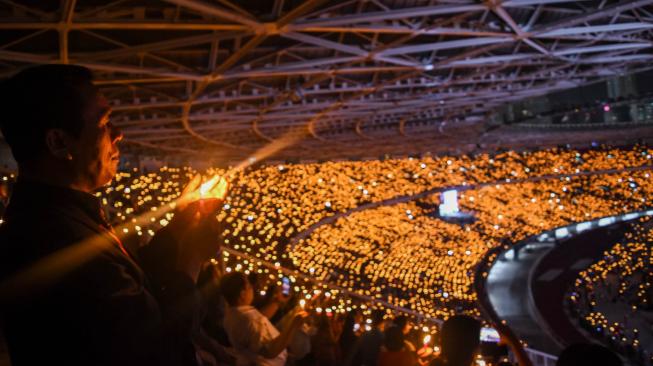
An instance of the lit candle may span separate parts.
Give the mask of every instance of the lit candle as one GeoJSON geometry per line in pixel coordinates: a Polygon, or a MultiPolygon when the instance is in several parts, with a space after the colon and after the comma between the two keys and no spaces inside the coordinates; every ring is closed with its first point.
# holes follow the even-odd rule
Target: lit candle
{"type": "Polygon", "coordinates": [[[426,347],[429,343],[431,340],[431,335],[429,334],[425,336],[423,340],[424,347],[426,347]]]}
{"type": "Polygon", "coordinates": [[[199,190],[200,198],[213,198],[222,199],[225,197],[227,189],[227,181],[218,175],[215,175],[209,179],[201,185],[199,190]]]}

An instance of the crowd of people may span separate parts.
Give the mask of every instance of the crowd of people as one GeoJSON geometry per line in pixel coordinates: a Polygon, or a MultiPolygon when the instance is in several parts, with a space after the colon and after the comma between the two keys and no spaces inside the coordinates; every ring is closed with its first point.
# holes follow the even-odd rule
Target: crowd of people
{"type": "MultiPolygon", "coordinates": [[[[227,225],[223,233],[225,245],[263,261],[300,269],[303,273],[373,297],[378,297],[438,318],[462,309],[477,314],[474,308],[475,294],[470,286],[474,267],[489,248],[517,241],[555,227],[618,213],[634,211],[647,205],[646,194],[649,190],[647,171],[585,177],[565,177],[564,174],[641,166],[650,163],[650,154],[643,145],[630,150],[606,149],[579,151],[558,149],[525,153],[506,152],[495,156],[459,157],[428,157],[398,160],[267,166],[238,173],[231,178],[231,190],[220,217],[227,225]],[[439,220],[431,215],[438,203],[437,197],[357,212],[331,225],[325,225],[290,250],[287,246],[291,238],[322,219],[369,202],[374,202],[444,186],[458,185],[464,188],[487,181],[499,184],[460,193],[461,209],[474,213],[476,222],[463,226],[439,220]],[[561,179],[511,184],[502,183],[545,175],[559,175],[561,179]]],[[[173,213],[167,213],[147,227],[128,223],[141,213],[160,210],[175,199],[184,183],[196,173],[193,169],[165,167],[157,172],[142,174],[136,171],[118,173],[113,183],[100,194],[110,217],[125,232],[145,240],[171,219],[173,213]]],[[[254,261],[225,253],[228,267],[266,273],[254,261]]],[[[227,174],[228,170],[210,169],[207,174],[227,174]]]]}
{"type": "MultiPolygon", "coordinates": [[[[630,150],[604,149],[581,151],[558,149],[519,153],[511,151],[491,156],[487,155],[451,157],[427,157],[358,162],[331,162],[309,164],[266,166],[230,175],[231,190],[225,206],[224,217],[230,225],[227,229],[229,244],[268,261],[289,260],[284,255],[288,239],[324,218],[370,202],[376,202],[402,195],[408,195],[445,186],[462,186],[493,182],[507,182],[539,176],[573,174],[580,172],[643,166],[652,162],[651,154],[645,146],[637,146],[630,150]]],[[[128,222],[133,216],[146,211],[159,209],[178,195],[182,186],[196,173],[192,168],[164,168],[157,172],[145,174],[136,171],[119,173],[113,184],[97,195],[102,195],[110,217],[114,224],[128,222]]],[[[148,234],[141,225],[125,228],[130,232],[148,234]]],[[[228,174],[229,170],[209,169],[206,174],[228,174]]],[[[169,215],[159,222],[165,223],[171,219],[169,215]]]]}
{"type": "MultiPolygon", "coordinates": [[[[165,167],[150,174],[133,169],[118,173],[120,132],[111,122],[109,102],[93,84],[91,70],[75,65],[47,65],[23,70],[0,86],[1,111],[0,128],[18,164],[18,174],[0,226],[0,321],[15,366],[51,363],[73,365],[217,365],[222,364],[255,365],[462,365],[505,362],[479,358],[481,324],[470,287],[474,266],[486,251],[563,224],[646,208],[652,188],[647,170],[653,157],[645,145],[622,150],[607,147],[580,151],[566,149],[459,156],[264,166],[242,170],[208,169],[201,176],[192,168],[165,167]],[[369,203],[456,185],[461,191],[461,209],[474,215],[476,221],[462,225],[433,218],[437,197],[355,212],[291,245],[291,239],[323,219],[369,203]]],[[[494,324],[521,366],[530,365],[521,344],[499,321],[494,324]]]]}
{"type": "Polygon", "coordinates": [[[621,353],[626,355],[638,364],[647,365],[653,364],[653,353],[642,344],[642,340],[646,343],[651,340],[642,338],[650,337],[650,329],[653,324],[653,287],[651,283],[651,275],[653,267],[653,221],[647,217],[634,224],[628,226],[622,242],[616,244],[609,250],[604,253],[603,258],[580,273],[568,295],[569,311],[578,319],[581,326],[591,333],[599,337],[621,353]]]}
{"type": "MultiPolygon", "coordinates": [[[[225,251],[218,257],[228,272],[240,272],[265,278],[258,292],[263,293],[279,285],[285,274],[281,268],[291,268],[316,280],[290,275],[293,291],[306,298],[321,290],[319,313],[343,319],[353,311],[371,319],[375,306],[338,289],[342,289],[422,314],[413,320],[429,334],[437,335],[437,328],[428,319],[445,319],[460,313],[480,317],[472,284],[475,267],[489,249],[517,242],[551,228],[648,207],[647,197],[652,189],[647,170],[585,176],[572,176],[580,172],[636,167],[650,163],[650,154],[644,146],[638,146],[630,150],[608,149],[580,151],[554,150],[523,153],[507,152],[493,156],[433,158],[428,157],[397,160],[268,166],[231,175],[231,190],[218,217],[225,225],[221,240],[225,246],[243,252],[243,256],[225,251]],[[428,166],[446,166],[446,186],[460,185],[460,209],[474,214],[475,221],[462,225],[441,220],[434,213],[440,200],[434,195],[415,201],[360,211],[339,219],[332,225],[324,225],[292,247],[288,247],[289,239],[324,218],[366,203],[422,192],[445,184],[444,177],[428,166]],[[528,178],[555,175],[555,179],[530,182],[528,178]],[[488,182],[497,182],[478,189],[472,185],[488,182]],[[268,267],[264,263],[271,263],[280,268],[268,267]],[[557,160],[556,164],[545,164],[549,160],[557,160]],[[428,178],[421,181],[420,172],[428,178]]],[[[135,169],[118,173],[112,183],[96,193],[113,225],[119,229],[126,242],[137,249],[174,218],[169,207],[179,195],[183,187],[197,172],[189,167],[164,167],[155,172],[142,173],[135,169]],[[140,214],[162,211],[145,226],[135,220],[140,214]]],[[[205,175],[229,175],[228,169],[209,169],[205,175]]],[[[365,331],[364,322],[358,329],[365,331]]]]}
{"type": "Polygon", "coordinates": [[[227,358],[219,359],[219,351],[205,356],[210,361],[234,362],[239,365],[375,365],[386,366],[463,365],[481,364],[490,365],[511,365],[507,358],[506,347],[511,348],[522,365],[529,365],[519,340],[508,337],[502,339],[503,345],[491,345],[492,352],[481,353],[481,334],[482,322],[473,317],[457,315],[448,318],[441,327],[419,326],[407,316],[389,313],[381,309],[365,312],[361,309],[335,313],[321,310],[327,297],[316,295],[306,298],[297,295],[284,295],[283,288],[272,284],[267,292],[258,292],[262,285],[260,277],[242,272],[219,273],[218,265],[209,270],[215,279],[209,287],[213,291],[203,291],[209,304],[221,299],[225,304],[215,307],[221,309],[218,317],[207,317],[204,326],[210,336],[228,346],[226,350],[227,358]]]}
{"type": "MultiPolygon", "coordinates": [[[[319,309],[321,314],[343,318],[352,311],[371,318],[375,306],[338,290],[340,288],[410,310],[423,316],[412,319],[431,334],[437,334],[437,328],[427,319],[445,319],[460,313],[480,317],[472,284],[475,266],[490,248],[511,244],[554,227],[648,207],[647,197],[652,189],[647,170],[585,176],[571,176],[579,172],[636,167],[650,163],[650,155],[645,147],[636,147],[630,150],[610,149],[579,151],[554,150],[525,153],[508,152],[491,157],[483,155],[465,163],[455,157],[291,165],[277,165],[248,170],[231,176],[231,189],[219,217],[226,226],[222,234],[222,244],[248,255],[241,256],[224,251],[219,258],[227,271],[256,275],[266,279],[258,292],[266,293],[269,287],[277,287],[284,275],[282,268],[289,268],[338,287],[327,286],[290,274],[293,291],[310,298],[316,290],[322,292],[319,309]],[[447,167],[447,186],[460,185],[460,209],[474,214],[475,221],[462,225],[441,220],[435,214],[440,199],[434,195],[415,201],[359,211],[320,228],[290,249],[288,239],[324,218],[366,203],[419,192],[438,187],[436,171],[427,167],[439,163],[447,167]],[[530,182],[528,178],[556,174],[558,178],[530,182]],[[569,162],[557,161],[558,166],[543,162],[565,155],[569,162]],[[410,169],[430,175],[428,184],[410,169]],[[472,185],[488,182],[498,183],[478,188],[472,185]],[[467,170],[474,170],[479,177],[473,180],[467,170]],[[270,262],[280,268],[266,266],[270,262]],[[515,165],[521,166],[517,175],[515,165]]],[[[173,213],[168,207],[179,195],[183,187],[197,172],[189,167],[165,167],[156,172],[142,173],[135,169],[118,173],[112,183],[97,193],[109,218],[130,245],[138,247],[173,219],[173,213]],[[138,215],[161,210],[162,214],[145,225],[135,222],[138,215]]],[[[209,169],[205,175],[228,175],[227,169],[209,169]]],[[[360,330],[365,330],[365,324],[358,324],[360,330]]]]}
{"type": "MultiPolygon", "coordinates": [[[[225,270],[267,276],[267,283],[278,285],[285,275],[280,268],[288,268],[338,287],[323,286],[290,274],[295,291],[306,297],[318,289],[328,296],[318,308],[326,314],[346,314],[352,310],[371,317],[373,306],[350,296],[340,288],[424,315],[415,321],[422,323],[428,319],[445,319],[459,312],[480,317],[472,284],[475,267],[489,249],[517,242],[540,232],[568,224],[647,208],[651,187],[647,170],[585,176],[564,176],[582,172],[636,167],[650,163],[650,154],[644,146],[627,150],[605,148],[580,152],[559,149],[526,153],[508,152],[491,157],[484,155],[462,163],[468,157],[420,158],[398,160],[267,166],[232,175],[232,188],[219,218],[227,224],[223,234],[223,244],[248,256],[222,252],[225,270]],[[324,218],[363,204],[416,193],[438,187],[436,170],[427,168],[438,163],[447,168],[447,186],[458,184],[464,189],[480,183],[498,182],[492,185],[460,192],[460,210],[473,213],[476,221],[462,225],[441,220],[433,214],[439,202],[437,195],[415,201],[360,211],[323,226],[290,248],[289,239],[324,218]],[[528,178],[555,174],[559,178],[530,182],[528,178]],[[419,172],[425,172],[429,180],[421,181],[419,172]],[[263,266],[265,262],[275,264],[279,269],[263,266]],[[478,177],[474,180],[467,170],[474,170],[478,177]],[[544,164],[553,159],[557,164],[544,164]]],[[[141,175],[136,171],[119,173],[115,181],[100,194],[116,226],[128,222],[140,213],[161,209],[174,200],[184,183],[196,173],[193,169],[165,167],[158,171],[141,175]]],[[[167,213],[149,227],[124,225],[123,230],[137,238],[147,237],[171,220],[173,214],[167,213]]],[[[206,174],[228,174],[228,170],[211,169],[206,174]]]]}
{"type": "Polygon", "coordinates": [[[321,279],[335,282],[344,287],[361,291],[438,318],[464,311],[477,314],[475,293],[472,286],[474,269],[489,249],[519,241],[557,227],[620,213],[635,211],[648,207],[646,199],[653,189],[645,171],[604,176],[586,176],[567,179],[492,186],[460,192],[460,210],[473,213],[476,221],[462,225],[445,221],[433,214],[437,207],[437,197],[416,202],[404,203],[356,212],[318,229],[291,252],[296,265],[304,272],[309,272],[321,279]]]}

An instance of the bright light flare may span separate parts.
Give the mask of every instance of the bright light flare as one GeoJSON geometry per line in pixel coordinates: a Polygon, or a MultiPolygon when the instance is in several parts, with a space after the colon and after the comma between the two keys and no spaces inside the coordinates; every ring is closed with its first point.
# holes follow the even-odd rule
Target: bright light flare
{"type": "Polygon", "coordinates": [[[431,340],[431,335],[429,334],[430,335],[426,335],[423,340],[423,343],[425,346],[429,344],[431,340]]]}
{"type": "Polygon", "coordinates": [[[199,195],[200,199],[224,199],[227,193],[228,184],[227,181],[218,175],[214,175],[202,184],[199,189],[199,195]]]}
{"type": "Polygon", "coordinates": [[[263,160],[292,145],[293,145],[302,140],[306,137],[307,131],[303,128],[295,128],[297,129],[292,129],[279,138],[264,146],[245,159],[230,171],[227,176],[230,176],[240,171],[241,171],[255,163],[263,160]]]}

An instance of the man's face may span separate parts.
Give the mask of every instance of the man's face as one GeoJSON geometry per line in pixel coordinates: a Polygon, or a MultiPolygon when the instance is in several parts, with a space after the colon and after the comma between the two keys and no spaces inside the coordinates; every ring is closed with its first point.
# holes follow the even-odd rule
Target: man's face
{"type": "Polygon", "coordinates": [[[92,191],[110,182],[116,174],[119,161],[119,152],[117,144],[123,137],[122,133],[110,122],[110,116],[111,110],[105,97],[94,89],[89,87],[88,94],[88,101],[83,112],[84,124],[78,139],[74,139],[71,151],[73,158],[74,170],[77,175],[76,180],[79,186],[88,191],[92,191]]]}

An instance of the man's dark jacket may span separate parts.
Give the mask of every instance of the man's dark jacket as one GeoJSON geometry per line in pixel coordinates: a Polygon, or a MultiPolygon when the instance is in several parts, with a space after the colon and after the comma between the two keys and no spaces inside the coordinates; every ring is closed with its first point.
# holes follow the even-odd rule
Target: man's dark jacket
{"type": "MultiPolygon", "coordinates": [[[[141,267],[129,253],[122,250],[119,243],[110,233],[111,229],[104,219],[99,201],[95,196],[80,191],[29,182],[19,181],[16,185],[0,228],[0,299],[3,329],[13,366],[32,365],[186,365],[194,363],[194,353],[190,340],[191,324],[196,311],[191,300],[195,294],[195,287],[188,275],[168,273],[168,283],[152,285],[141,267]],[[27,276],[31,269],[39,269],[27,276]]],[[[154,241],[171,242],[172,236],[163,231],[149,245],[157,245],[154,241]]]]}

